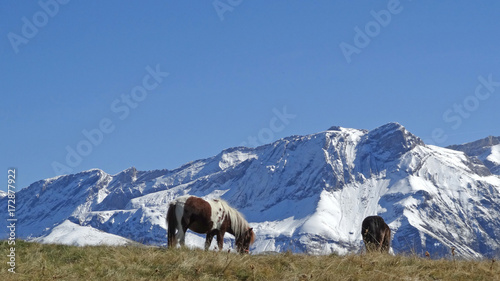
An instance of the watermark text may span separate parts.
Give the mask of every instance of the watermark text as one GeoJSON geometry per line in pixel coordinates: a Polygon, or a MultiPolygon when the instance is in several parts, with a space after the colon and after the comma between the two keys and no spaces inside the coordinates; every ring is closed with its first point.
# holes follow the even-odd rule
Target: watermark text
{"type": "Polygon", "coordinates": [[[391,22],[392,16],[400,13],[403,9],[399,0],[390,0],[387,4],[387,9],[383,9],[377,12],[378,11],[371,10],[370,13],[373,19],[365,24],[364,30],[357,26],[354,27],[355,34],[353,40],[353,45],[345,42],[341,42],[339,46],[347,62],[347,63],[351,63],[352,59],[351,57],[355,54],[360,54],[362,50],[368,46],[373,38],[377,37],[380,33],[383,27],[387,27],[391,22]]]}
{"type": "Polygon", "coordinates": [[[55,17],[59,13],[61,5],[66,5],[70,0],[41,0],[37,2],[41,9],[34,13],[31,18],[23,17],[21,19],[22,23],[23,23],[19,33],[9,32],[7,36],[13,50],[16,54],[19,53],[19,48],[21,45],[25,45],[38,34],[39,30],[45,27],[48,23],[50,19],[55,17]]]}
{"type": "Polygon", "coordinates": [[[286,126],[290,124],[290,120],[295,119],[297,115],[295,114],[291,114],[287,112],[287,108],[285,105],[281,111],[276,108],[272,109],[274,116],[270,120],[268,126],[260,129],[256,136],[249,136],[246,141],[242,142],[239,146],[248,146],[255,147],[271,142],[274,138],[276,133],[280,132],[284,130],[286,126]]]}
{"type": "MultiPolygon", "coordinates": [[[[68,174],[73,173],[73,169],[80,165],[85,157],[90,155],[95,147],[99,146],[103,142],[106,135],[111,133],[117,128],[112,118],[104,117],[98,123],[96,127],[88,130],[84,128],[81,132],[83,136],[81,140],[77,142],[74,146],[68,145],[65,147],[66,153],[64,164],[58,161],[52,161],[52,167],[55,175],[68,174]]],[[[125,120],[130,114],[132,110],[137,108],[147,97],[149,93],[157,88],[169,74],[160,70],[160,64],[154,67],[148,66],[145,69],[147,73],[141,80],[142,83],[132,88],[128,94],[123,94],[111,102],[110,107],[111,112],[115,114],[119,120],[125,120]]]]}
{"type": "Polygon", "coordinates": [[[8,170],[8,184],[7,193],[8,201],[7,208],[8,216],[7,220],[8,236],[8,242],[9,247],[7,257],[8,271],[11,273],[15,273],[16,265],[16,251],[15,247],[16,239],[16,222],[17,224],[16,211],[16,169],[12,168],[8,170]]]}
{"type": "Polygon", "coordinates": [[[242,0],[216,0],[212,2],[212,4],[221,22],[222,21],[224,20],[224,14],[228,12],[231,12],[244,1],[242,0]]]}
{"type": "MultiPolygon", "coordinates": [[[[459,103],[455,103],[443,112],[442,118],[445,123],[449,124],[451,129],[455,130],[459,129],[465,120],[471,117],[473,112],[479,108],[481,103],[489,99],[494,92],[500,87],[500,81],[494,81],[491,73],[486,78],[482,76],[477,77],[478,83],[475,88],[474,93],[467,96],[459,103]]],[[[445,128],[438,127],[431,132],[431,140],[424,140],[428,144],[443,144],[448,138],[445,128]]]]}

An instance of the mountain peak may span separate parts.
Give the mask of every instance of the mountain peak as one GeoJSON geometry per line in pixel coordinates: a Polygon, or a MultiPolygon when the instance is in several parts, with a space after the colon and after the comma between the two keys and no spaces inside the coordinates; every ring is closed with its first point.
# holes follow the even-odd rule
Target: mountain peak
{"type": "Polygon", "coordinates": [[[137,169],[134,167],[130,167],[123,171],[122,171],[117,174],[113,176],[121,181],[135,181],[137,177],[137,169]]]}
{"type": "Polygon", "coordinates": [[[332,126],[326,131],[329,132],[335,132],[346,133],[351,134],[355,132],[360,132],[364,134],[368,133],[369,131],[365,129],[357,129],[344,127],[338,126],[332,126]]]}
{"type": "Polygon", "coordinates": [[[330,131],[341,131],[342,129],[342,127],[338,126],[332,126],[327,130],[330,131]]]}
{"type": "Polygon", "coordinates": [[[374,154],[382,156],[377,158],[389,160],[396,158],[419,145],[424,145],[423,140],[407,131],[405,127],[398,123],[394,122],[393,123],[389,123],[372,130],[367,134],[365,142],[371,145],[374,154]]]}
{"type": "Polygon", "coordinates": [[[405,127],[400,124],[396,122],[391,122],[386,124],[385,124],[374,129],[370,131],[371,133],[376,134],[381,134],[390,132],[395,131],[406,131],[405,127]]]}

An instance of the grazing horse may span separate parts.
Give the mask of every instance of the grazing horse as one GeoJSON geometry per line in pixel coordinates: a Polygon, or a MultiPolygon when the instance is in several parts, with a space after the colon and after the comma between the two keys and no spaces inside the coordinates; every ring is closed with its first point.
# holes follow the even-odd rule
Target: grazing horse
{"type": "Polygon", "coordinates": [[[221,199],[215,200],[207,200],[194,196],[187,195],[178,198],[171,202],[167,213],[168,237],[168,247],[174,247],[178,240],[183,247],[185,243],[185,232],[189,229],[197,233],[206,234],[205,250],[208,250],[215,234],[216,236],[219,250],[222,250],[224,233],[227,232],[235,236],[235,242],[238,253],[248,253],[250,245],[255,241],[255,234],[241,213],[228,205],[228,203],[221,199]]]}
{"type": "Polygon", "coordinates": [[[389,227],[385,222],[382,217],[378,216],[369,216],[364,219],[362,223],[362,229],[361,233],[366,247],[367,252],[378,251],[387,253],[390,247],[391,231],[389,227]]]}

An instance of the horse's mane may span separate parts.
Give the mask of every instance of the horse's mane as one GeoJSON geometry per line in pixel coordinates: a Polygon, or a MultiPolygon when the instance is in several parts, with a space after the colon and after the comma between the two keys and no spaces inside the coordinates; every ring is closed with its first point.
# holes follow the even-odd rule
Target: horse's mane
{"type": "Polygon", "coordinates": [[[248,223],[242,214],[237,210],[232,207],[225,201],[221,199],[218,199],[228,213],[231,223],[231,227],[234,232],[235,237],[237,238],[244,234],[245,231],[250,227],[248,223]]]}

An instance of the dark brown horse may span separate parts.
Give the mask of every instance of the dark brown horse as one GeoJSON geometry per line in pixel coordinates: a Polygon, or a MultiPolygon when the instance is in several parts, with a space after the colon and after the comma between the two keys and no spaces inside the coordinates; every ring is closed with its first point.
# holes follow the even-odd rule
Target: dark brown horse
{"type": "Polygon", "coordinates": [[[367,252],[371,252],[376,251],[388,253],[390,247],[391,231],[389,227],[385,222],[382,217],[378,216],[369,216],[364,219],[362,223],[362,229],[361,233],[366,247],[367,252]]]}
{"type": "Polygon", "coordinates": [[[208,250],[212,240],[215,235],[217,240],[219,250],[222,250],[224,233],[227,232],[235,236],[235,242],[238,253],[248,253],[250,245],[255,241],[255,235],[253,230],[241,214],[235,209],[231,207],[224,200],[207,200],[194,196],[187,195],[178,198],[171,202],[167,213],[168,237],[168,247],[174,247],[178,240],[183,247],[185,243],[185,232],[189,229],[197,233],[206,234],[205,249],[208,250]]]}

